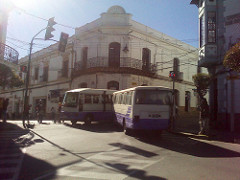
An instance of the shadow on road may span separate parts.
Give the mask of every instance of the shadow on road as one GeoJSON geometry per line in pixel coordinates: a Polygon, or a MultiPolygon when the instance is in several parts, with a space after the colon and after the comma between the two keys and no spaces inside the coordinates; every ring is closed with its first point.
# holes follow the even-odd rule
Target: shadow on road
{"type": "Polygon", "coordinates": [[[240,153],[238,152],[217,146],[201,141],[195,140],[191,138],[185,136],[181,136],[173,134],[166,132],[164,132],[161,137],[157,137],[143,135],[141,134],[135,135],[135,138],[143,142],[173,151],[198,157],[216,158],[233,157],[240,157],[240,153]]]}
{"type": "Polygon", "coordinates": [[[157,156],[158,154],[145,150],[135,147],[127,145],[120,143],[113,143],[109,145],[111,145],[112,146],[121,148],[119,149],[124,149],[126,150],[137,154],[142,156],[150,158],[150,157],[157,156]]]}
{"type": "Polygon", "coordinates": [[[115,124],[116,123],[110,122],[99,122],[93,123],[89,125],[83,124],[85,123],[81,124],[78,124],[74,125],[74,126],[70,124],[65,122],[64,125],[72,128],[84,130],[98,133],[104,133],[119,132],[121,131],[120,127],[115,124]]]}
{"type": "Polygon", "coordinates": [[[107,165],[118,170],[119,171],[129,176],[130,177],[136,178],[139,179],[143,179],[160,180],[168,180],[165,178],[154,176],[148,176],[146,173],[146,171],[138,169],[130,168],[129,169],[129,165],[124,164],[120,163],[106,163],[106,165],[107,165]]]}
{"type": "Polygon", "coordinates": [[[15,124],[9,123],[0,123],[0,147],[1,145],[0,152],[0,179],[22,179],[31,180],[43,175],[49,171],[49,170],[54,171],[55,167],[41,160],[30,156],[25,152],[25,148],[35,144],[35,143],[39,143],[44,142],[37,139],[33,140],[35,134],[30,133],[28,129],[23,129],[15,124]]]}

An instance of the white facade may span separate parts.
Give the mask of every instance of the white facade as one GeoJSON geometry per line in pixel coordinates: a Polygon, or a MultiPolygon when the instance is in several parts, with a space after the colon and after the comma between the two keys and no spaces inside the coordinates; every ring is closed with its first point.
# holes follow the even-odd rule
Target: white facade
{"type": "MultiPolygon", "coordinates": [[[[112,6],[106,13],[102,13],[100,18],[79,28],[76,28],[75,35],[69,39],[68,46],[65,53],[59,53],[57,50],[57,44],[33,54],[32,58],[30,78],[30,104],[34,105],[38,99],[46,99],[46,112],[50,112],[52,106],[57,107],[57,100],[50,97],[52,90],[56,90],[61,94],[67,90],[81,87],[102,88],[111,88],[124,89],[140,85],[155,85],[166,86],[172,88],[173,83],[169,76],[169,71],[173,71],[173,59],[177,57],[175,69],[179,72],[179,77],[175,84],[175,88],[179,91],[178,100],[178,105],[184,107],[187,99],[188,107],[196,107],[197,100],[193,92],[194,87],[192,79],[192,76],[197,73],[198,49],[146,26],[131,19],[132,15],[125,12],[123,8],[119,6],[112,6]],[[46,71],[48,75],[46,80],[46,71]]],[[[14,90],[10,90],[15,95],[22,98],[23,90],[19,88],[19,91],[14,90]]],[[[10,96],[9,90],[1,92],[1,96],[10,96]]],[[[23,64],[27,62],[27,57],[20,60],[23,64]]]]}

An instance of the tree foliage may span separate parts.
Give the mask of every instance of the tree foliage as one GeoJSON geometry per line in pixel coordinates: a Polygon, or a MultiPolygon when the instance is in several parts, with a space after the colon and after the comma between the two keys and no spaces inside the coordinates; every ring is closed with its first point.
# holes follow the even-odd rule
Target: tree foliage
{"type": "Polygon", "coordinates": [[[209,75],[205,73],[200,73],[193,75],[193,78],[192,76],[195,85],[197,89],[197,93],[198,93],[200,98],[203,99],[207,92],[208,86],[209,88],[210,80],[211,80],[210,75],[209,75]]]}
{"type": "Polygon", "coordinates": [[[11,88],[14,87],[19,87],[23,85],[23,80],[13,71],[7,66],[3,64],[0,64],[0,88],[1,86],[3,90],[4,89],[7,87],[11,88]]]}
{"type": "Polygon", "coordinates": [[[234,46],[229,49],[225,55],[223,63],[224,66],[235,71],[240,72],[240,42],[238,42],[238,43],[234,45],[234,46]]]}

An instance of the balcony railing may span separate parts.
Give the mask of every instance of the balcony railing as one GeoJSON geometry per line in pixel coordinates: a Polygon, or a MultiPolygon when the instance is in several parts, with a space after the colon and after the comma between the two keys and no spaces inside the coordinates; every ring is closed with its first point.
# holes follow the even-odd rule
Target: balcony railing
{"type": "Polygon", "coordinates": [[[0,60],[4,60],[15,64],[18,64],[18,59],[19,53],[14,49],[7,45],[3,43],[0,43],[0,60]]]}
{"type": "Polygon", "coordinates": [[[109,66],[109,61],[107,57],[97,57],[88,59],[85,67],[82,61],[76,62],[74,67],[74,71],[85,71],[88,69],[96,68],[100,68],[107,69],[105,68],[112,69],[123,69],[125,68],[130,69],[147,72],[150,73],[155,74],[157,70],[157,68],[156,64],[148,63],[150,64],[143,64],[142,60],[126,57],[124,57],[120,58],[120,64],[118,67],[117,65],[113,66],[109,66]]]}

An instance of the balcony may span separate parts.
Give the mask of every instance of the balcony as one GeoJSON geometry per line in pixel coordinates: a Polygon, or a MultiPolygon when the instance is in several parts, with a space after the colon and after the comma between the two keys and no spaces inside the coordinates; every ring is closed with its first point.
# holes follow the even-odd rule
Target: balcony
{"type": "Polygon", "coordinates": [[[207,67],[213,66],[217,64],[218,64],[217,51],[217,46],[214,44],[208,44],[210,45],[206,45],[201,48],[199,52],[199,66],[209,68],[207,67]]]}
{"type": "Polygon", "coordinates": [[[118,73],[132,74],[148,76],[152,77],[156,74],[157,68],[156,64],[151,64],[151,63],[144,65],[142,61],[142,60],[132,58],[128,57],[124,57],[120,58],[120,64],[115,64],[111,66],[109,66],[109,62],[108,57],[97,57],[89,59],[88,60],[85,66],[82,61],[76,62],[74,67],[73,76],[77,76],[86,74],[90,74],[99,72],[118,73]]]}
{"type": "Polygon", "coordinates": [[[14,49],[7,45],[3,43],[0,43],[0,60],[3,60],[14,64],[18,64],[18,59],[19,53],[14,49]]]}

